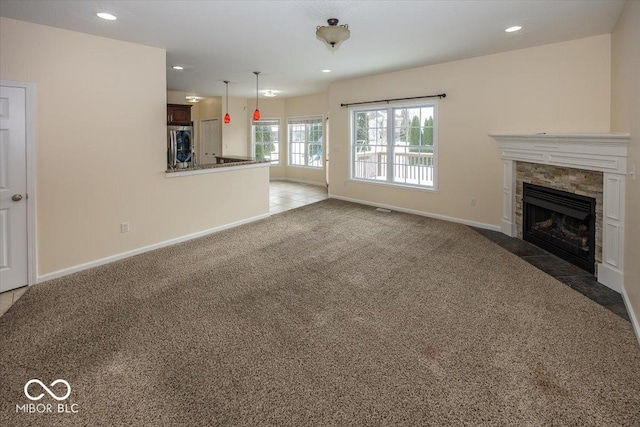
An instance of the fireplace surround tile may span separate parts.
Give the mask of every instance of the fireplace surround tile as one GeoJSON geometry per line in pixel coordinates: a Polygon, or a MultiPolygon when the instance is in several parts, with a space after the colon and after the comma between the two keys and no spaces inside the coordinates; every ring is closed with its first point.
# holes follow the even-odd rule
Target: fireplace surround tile
{"type": "Polygon", "coordinates": [[[594,171],[540,164],[516,161],[516,204],[515,210],[518,238],[522,238],[523,192],[523,183],[525,182],[571,193],[596,198],[596,223],[595,238],[596,242],[595,253],[596,264],[602,262],[602,244],[603,204],[603,172],[594,171]]]}

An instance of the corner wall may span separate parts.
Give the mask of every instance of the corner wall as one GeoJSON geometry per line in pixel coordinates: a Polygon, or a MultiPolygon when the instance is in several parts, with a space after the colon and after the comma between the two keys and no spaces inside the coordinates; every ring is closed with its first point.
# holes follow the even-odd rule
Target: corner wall
{"type": "MultiPolygon", "coordinates": [[[[633,164],[636,169],[636,174],[640,174],[640,2],[627,0],[612,34],[612,84],[611,131],[630,132],[628,159],[629,170],[633,164]]],[[[625,272],[624,292],[631,317],[635,324],[636,333],[640,342],[640,175],[633,180],[629,175],[626,180],[626,228],[624,268],[625,272]]]]}
{"type": "MultiPolygon", "coordinates": [[[[164,50],[0,17],[0,80],[36,83],[36,179],[38,276],[45,275],[148,246],[266,214],[268,210],[268,169],[264,168],[165,179],[166,159],[166,55],[164,50]],[[122,234],[119,227],[122,222],[130,222],[130,232],[122,234]]],[[[246,132],[246,124],[241,124],[241,132],[246,132]]]]}
{"type": "MultiPolygon", "coordinates": [[[[290,117],[313,116],[322,116],[326,118],[328,110],[328,92],[287,98],[260,99],[259,104],[262,118],[280,118],[280,166],[270,166],[270,179],[286,179],[323,185],[326,183],[326,164],[320,169],[292,166],[288,165],[288,128],[287,121],[290,117]]],[[[249,152],[251,156],[252,120],[254,105],[251,100],[247,98],[246,103],[248,107],[246,113],[249,152]]],[[[329,136],[325,126],[325,149],[327,146],[329,136]]]]}
{"type": "MultiPolygon", "coordinates": [[[[328,114],[328,93],[320,93],[311,95],[287,98],[286,101],[286,118],[306,116],[321,116],[326,119],[328,114]]],[[[325,161],[327,156],[323,155],[323,166],[321,169],[295,166],[287,166],[286,171],[286,178],[297,181],[317,183],[322,184],[326,184],[326,166],[325,161]]],[[[329,135],[327,131],[326,121],[325,119],[324,133],[324,145],[325,151],[330,144],[329,135]]],[[[288,132],[287,134],[287,149],[288,147],[288,132]]]]}
{"type": "Polygon", "coordinates": [[[331,132],[330,193],[336,196],[473,222],[479,225],[498,226],[501,216],[501,162],[498,148],[490,133],[583,132],[610,132],[610,72],[611,68],[610,34],[593,37],[373,76],[332,83],[329,90],[329,103],[331,132]],[[395,188],[350,180],[349,125],[350,110],[339,105],[344,103],[444,93],[448,94],[446,98],[438,101],[438,148],[439,188],[437,192],[412,189],[395,188]],[[477,199],[477,206],[471,206],[471,198],[477,199]]]}

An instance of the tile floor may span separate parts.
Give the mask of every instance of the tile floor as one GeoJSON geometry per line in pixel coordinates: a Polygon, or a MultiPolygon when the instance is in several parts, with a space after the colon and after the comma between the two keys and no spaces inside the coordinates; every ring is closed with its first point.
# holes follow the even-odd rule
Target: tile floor
{"type": "Polygon", "coordinates": [[[596,281],[595,276],[580,268],[532,244],[521,239],[510,237],[495,231],[473,228],[474,230],[500,246],[514,254],[568,286],[618,315],[628,321],[629,317],[621,295],[596,281]]]}
{"type": "Polygon", "coordinates": [[[284,181],[270,181],[270,213],[274,214],[282,212],[320,201],[328,198],[326,187],[307,184],[284,181]]]}
{"type": "Polygon", "coordinates": [[[25,293],[28,288],[27,286],[23,286],[25,287],[18,288],[11,291],[0,293],[0,316],[2,316],[21,296],[25,293]]]}

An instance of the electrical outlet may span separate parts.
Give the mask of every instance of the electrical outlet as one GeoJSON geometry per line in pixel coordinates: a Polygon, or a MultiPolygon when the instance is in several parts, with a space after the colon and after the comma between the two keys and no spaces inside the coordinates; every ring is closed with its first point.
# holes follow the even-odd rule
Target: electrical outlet
{"type": "Polygon", "coordinates": [[[126,233],[130,231],[130,227],[128,222],[125,222],[120,224],[121,229],[121,233],[126,233]]]}
{"type": "Polygon", "coordinates": [[[476,206],[477,201],[475,197],[472,197],[471,200],[471,206],[476,206]]]}

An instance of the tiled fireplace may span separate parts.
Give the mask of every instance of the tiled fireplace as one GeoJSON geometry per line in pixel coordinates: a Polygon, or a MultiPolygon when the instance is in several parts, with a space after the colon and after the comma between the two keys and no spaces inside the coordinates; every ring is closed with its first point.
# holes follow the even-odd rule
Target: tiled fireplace
{"type": "MultiPolygon", "coordinates": [[[[603,218],[602,214],[603,200],[603,173],[581,169],[561,167],[551,165],[523,162],[517,161],[516,166],[515,216],[517,237],[523,238],[524,225],[523,218],[524,207],[523,205],[524,187],[527,183],[558,191],[569,193],[579,196],[593,198],[595,202],[594,225],[594,262],[602,263],[602,230],[603,218]]],[[[594,272],[598,267],[594,264],[584,270],[594,272]]]]}
{"type": "MultiPolygon", "coordinates": [[[[509,236],[523,238],[523,189],[526,183],[542,190],[548,189],[552,196],[565,194],[576,199],[577,204],[593,201],[595,205],[593,216],[594,230],[589,230],[589,213],[572,214],[578,218],[560,225],[569,236],[568,240],[579,240],[592,231],[594,241],[582,246],[589,251],[589,244],[593,245],[593,264],[570,259],[572,255],[559,250],[556,254],[595,273],[599,282],[619,292],[623,283],[624,211],[624,198],[628,134],[493,134],[493,138],[497,140],[500,147],[503,167],[503,195],[501,231],[509,236]],[[581,217],[584,224],[575,224],[581,217]]],[[[541,235],[542,228],[551,227],[554,221],[550,215],[548,219],[540,217],[533,234],[537,244],[548,250],[554,250],[547,245],[557,239],[541,235]],[[548,242],[537,240],[536,234],[548,242]]],[[[553,214],[554,218],[560,217],[562,212],[573,213],[571,209],[567,208],[559,214],[553,214]]],[[[547,207],[546,201],[534,203],[547,207]]],[[[526,240],[532,240],[530,232],[526,240]]],[[[560,246],[566,246],[565,242],[559,242],[560,246]]]]}

